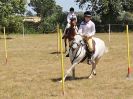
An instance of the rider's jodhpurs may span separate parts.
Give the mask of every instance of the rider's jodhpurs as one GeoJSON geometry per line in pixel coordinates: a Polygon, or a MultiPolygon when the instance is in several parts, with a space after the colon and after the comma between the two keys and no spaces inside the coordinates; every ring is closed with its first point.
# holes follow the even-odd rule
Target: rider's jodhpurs
{"type": "Polygon", "coordinates": [[[93,42],[92,37],[88,37],[84,39],[86,40],[88,44],[89,50],[91,53],[94,49],[93,48],[93,44],[92,40],[93,42]]]}

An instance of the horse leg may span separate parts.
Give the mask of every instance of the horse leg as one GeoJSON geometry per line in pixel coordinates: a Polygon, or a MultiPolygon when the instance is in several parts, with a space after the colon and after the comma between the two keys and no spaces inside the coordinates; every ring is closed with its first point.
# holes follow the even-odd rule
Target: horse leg
{"type": "Polygon", "coordinates": [[[100,59],[101,58],[96,58],[94,63],[93,61],[92,63],[92,68],[90,76],[89,74],[89,79],[90,79],[94,76],[96,75],[96,66],[98,63],[100,59]]]}
{"type": "Polygon", "coordinates": [[[74,80],[75,77],[75,66],[72,70],[72,76],[74,80]]]}
{"type": "Polygon", "coordinates": [[[68,39],[64,38],[65,48],[65,54],[67,50],[67,40],[68,39]]]}
{"type": "Polygon", "coordinates": [[[96,75],[96,66],[98,63],[100,59],[101,58],[96,58],[95,61],[95,66],[93,70],[93,75],[96,75]]]}
{"type": "MultiPolygon", "coordinates": [[[[91,79],[93,77],[96,66],[95,62],[92,62],[92,69],[90,74],[88,78],[91,79]]],[[[95,71],[95,73],[96,73],[96,72],[95,71]]]]}
{"type": "MultiPolygon", "coordinates": [[[[78,63],[76,63],[72,64],[72,65],[67,71],[65,75],[63,80],[65,81],[66,77],[69,75],[72,70],[77,64],[78,63]]],[[[62,83],[62,80],[61,81],[62,83]]]]}

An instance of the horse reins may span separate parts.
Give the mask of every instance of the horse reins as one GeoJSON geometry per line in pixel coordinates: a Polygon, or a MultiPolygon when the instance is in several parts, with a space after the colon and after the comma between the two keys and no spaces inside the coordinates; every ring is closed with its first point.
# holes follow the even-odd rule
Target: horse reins
{"type": "MultiPolygon", "coordinates": [[[[74,57],[71,63],[73,63],[74,60],[78,58],[82,51],[82,46],[81,47],[81,50],[78,56],[77,54],[80,47],[80,45],[77,43],[76,43],[79,47],[78,47],[74,57]]],[[[82,42],[81,44],[82,45],[82,42]]],[[[72,47],[71,46],[71,48],[72,48],[72,47]]]]}

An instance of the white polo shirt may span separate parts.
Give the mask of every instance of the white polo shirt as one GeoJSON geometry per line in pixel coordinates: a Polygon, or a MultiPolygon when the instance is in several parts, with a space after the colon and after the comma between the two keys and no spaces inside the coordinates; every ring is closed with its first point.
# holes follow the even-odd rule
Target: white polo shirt
{"type": "Polygon", "coordinates": [[[73,18],[76,18],[76,22],[77,21],[77,17],[75,13],[69,13],[67,16],[67,21],[69,24],[71,20],[69,19],[73,18]]]}
{"type": "Polygon", "coordinates": [[[84,22],[81,22],[78,32],[78,34],[83,35],[89,37],[95,35],[96,30],[95,29],[95,25],[90,19],[90,21],[86,23],[87,22],[82,21],[84,22]]]}

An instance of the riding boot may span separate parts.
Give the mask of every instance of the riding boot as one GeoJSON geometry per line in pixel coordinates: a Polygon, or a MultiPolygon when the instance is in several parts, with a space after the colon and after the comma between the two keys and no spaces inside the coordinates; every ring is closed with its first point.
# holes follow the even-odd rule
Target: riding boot
{"type": "Polygon", "coordinates": [[[92,57],[94,53],[94,51],[89,52],[91,51],[87,52],[87,62],[90,66],[92,63],[92,57]]]}

